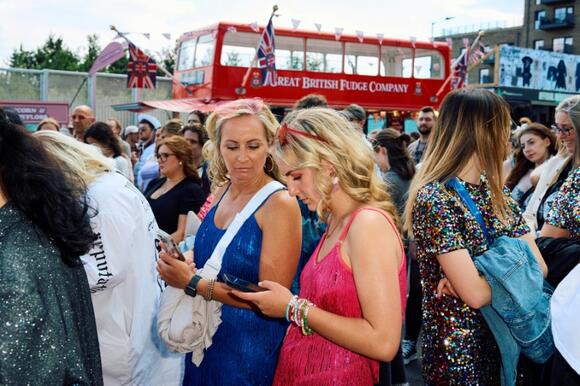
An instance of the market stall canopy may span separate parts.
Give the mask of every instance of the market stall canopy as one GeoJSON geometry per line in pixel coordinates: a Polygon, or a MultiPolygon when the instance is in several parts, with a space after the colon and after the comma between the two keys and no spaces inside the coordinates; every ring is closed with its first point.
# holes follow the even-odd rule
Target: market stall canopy
{"type": "Polygon", "coordinates": [[[183,99],[178,99],[155,101],[143,101],[135,103],[119,104],[111,106],[116,111],[121,111],[142,112],[154,109],[159,109],[173,112],[188,113],[194,110],[199,110],[205,112],[213,112],[217,106],[228,101],[224,101],[208,100],[196,98],[185,98],[183,99]]]}

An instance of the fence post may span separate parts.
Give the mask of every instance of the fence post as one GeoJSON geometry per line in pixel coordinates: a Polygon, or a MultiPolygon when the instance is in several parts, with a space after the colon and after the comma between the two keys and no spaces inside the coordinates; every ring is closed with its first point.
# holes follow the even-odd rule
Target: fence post
{"type": "Polygon", "coordinates": [[[41,79],[40,86],[40,100],[43,101],[47,101],[48,99],[48,92],[49,74],[49,70],[45,69],[43,69],[40,78],[41,79]]]}
{"type": "MultiPolygon", "coordinates": [[[[139,101],[140,93],[138,88],[131,88],[131,101],[134,105],[135,104],[139,101]]],[[[132,121],[134,125],[138,125],[138,113],[132,112],[132,121]]]]}
{"type": "Polygon", "coordinates": [[[96,75],[90,76],[86,73],[87,79],[87,104],[92,108],[96,115],[96,75]]]}

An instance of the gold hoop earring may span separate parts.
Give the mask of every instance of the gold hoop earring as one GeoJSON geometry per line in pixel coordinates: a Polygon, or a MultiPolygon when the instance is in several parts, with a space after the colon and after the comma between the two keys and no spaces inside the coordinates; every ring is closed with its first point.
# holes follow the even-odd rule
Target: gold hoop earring
{"type": "Polygon", "coordinates": [[[264,170],[268,173],[272,173],[274,169],[274,161],[272,156],[270,155],[272,154],[268,154],[264,168],[264,170]],[[269,160],[270,162],[270,166],[269,168],[267,167],[268,163],[269,160]]]}

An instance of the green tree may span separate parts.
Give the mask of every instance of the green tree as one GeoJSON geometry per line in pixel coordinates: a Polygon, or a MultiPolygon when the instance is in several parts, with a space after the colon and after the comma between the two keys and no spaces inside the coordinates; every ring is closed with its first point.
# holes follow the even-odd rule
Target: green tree
{"type": "Polygon", "coordinates": [[[13,51],[9,59],[8,63],[9,67],[16,68],[21,68],[32,69],[36,68],[34,53],[33,51],[24,50],[22,45],[20,45],[19,49],[13,51]]]}
{"type": "Polygon", "coordinates": [[[79,70],[84,72],[88,72],[91,67],[98,56],[101,50],[98,41],[98,35],[92,34],[87,36],[88,47],[87,52],[83,58],[82,61],[79,65],[79,70]]]}
{"type": "MultiPolygon", "coordinates": [[[[163,56],[161,60],[161,64],[169,73],[173,74],[175,66],[176,56],[177,56],[176,52],[176,48],[168,49],[169,48],[164,48],[161,53],[163,56]]],[[[161,75],[165,76],[165,74],[164,74],[158,70],[158,74],[161,75]]]]}
{"type": "Polygon", "coordinates": [[[37,69],[50,69],[74,71],[78,71],[80,60],[78,55],[65,46],[62,38],[50,35],[47,41],[42,46],[37,49],[34,55],[37,69]]]}
{"type": "Polygon", "coordinates": [[[62,38],[50,35],[45,43],[34,51],[28,51],[23,49],[22,45],[12,53],[9,62],[10,67],[16,67],[30,69],[51,69],[77,71],[79,66],[80,59],[77,55],[64,45],[62,38]]]}

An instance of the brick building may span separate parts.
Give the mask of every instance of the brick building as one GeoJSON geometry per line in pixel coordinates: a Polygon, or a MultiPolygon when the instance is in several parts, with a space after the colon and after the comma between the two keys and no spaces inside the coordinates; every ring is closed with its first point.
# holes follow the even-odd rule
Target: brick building
{"type": "MultiPolygon", "coordinates": [[[[499,28],[483,28],[484,34],[482,40],[486,47],[496,53],[470,71],[468,77],[468,84],[492,89],[510,102],[515,118],[530,116],[533,120],[548,124],[552,122],[555,105],[569,95],[579,93],[580,77],[580,9],[576,9],[574,0],[525,0],[522,26],[499,28]],[[503,46],[512,46],[513,48],[499,48],[503,46]]],[[[452,39],[453,57],[458,58],[464,48],[465,37],[472,43],[477,35],[478,31],[458,33],[444,30],[442,36],[437,36],[436,40],[452,39]]]]}

